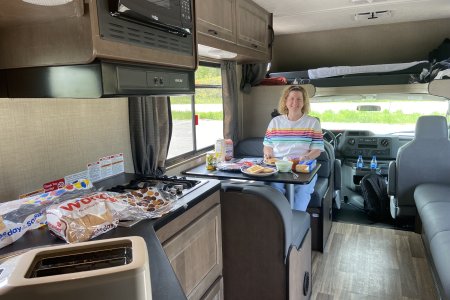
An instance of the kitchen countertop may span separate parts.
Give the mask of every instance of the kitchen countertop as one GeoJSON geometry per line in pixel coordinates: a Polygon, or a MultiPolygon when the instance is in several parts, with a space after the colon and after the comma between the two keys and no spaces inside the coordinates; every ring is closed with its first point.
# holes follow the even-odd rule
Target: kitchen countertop
{"type": "MultiPolygon", "coordinates": [[[[184,197],[183,199],[187,204],[160,218],[148,220],[143,220],[130,228],[122,227],[118,227],[94,239],[95,240],[121,237],[126,236],[140,236],[144,238],[148,250],[150,265],[152,296],[155,300],[165,299],[169,300],[186,299],[183,290],[157,237],[155,231],[165,225],[209,196],[220,189],[220,180],[209,179],[207,183],[199,187],[184,197]]],[[[58,244],[63,244],[66,242],[51,234],[48,228],[44,227],[39,229],[29,231],[22,237],[13,243],[1,249],[0,250],[0,256],[17,251],[34,247],[58,244]]],[[[117,185],[122,185],[127,183],[131,180],[140,177],[140,175],[124,173],[96,183],[94,187],[107,189],[117,185]]]]}

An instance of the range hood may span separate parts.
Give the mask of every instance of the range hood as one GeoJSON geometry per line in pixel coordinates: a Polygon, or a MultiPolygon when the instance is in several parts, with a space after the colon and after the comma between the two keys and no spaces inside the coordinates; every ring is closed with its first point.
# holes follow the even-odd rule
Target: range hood
{"type": "Polygon", "coordinates": [[[0,92],[3,97],[16,98],[91,98],[157,95],[194,94],[194,71],[191,70],[135,64],[100,60],[93,63],[77,65],[37,67],[2,70],[0,76],[6,84],[1,85],[4,92],[0,92]]]}

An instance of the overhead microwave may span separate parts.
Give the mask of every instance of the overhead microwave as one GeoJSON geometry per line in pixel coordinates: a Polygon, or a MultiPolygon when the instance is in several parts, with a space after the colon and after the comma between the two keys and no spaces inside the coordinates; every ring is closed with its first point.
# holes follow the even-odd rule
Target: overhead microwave
{"type": "Polygon", "coordinates": [[[193,22],[191,14],[191,5],[190,0],[109,0],[109,10],[112,16],[113,16],[134,22],[136,21],[141,22],[150,26],[160,26],[161,29],[170,31],[174,34],[183,35],[188,35],[192,34],[192,26],[193,22]]]}
{"type": "Polygon", "coordinates": [[[123,62],[144,63],[159,66],[166,66],[194,70],[197,63],[196,43],[193,0],[73,0],[63,5],[51,6],[36,5],[17,0],[4,2],[0,14],[0,31],[2,35],[0,42],[0,69],[8,69],[28,67],[85,64],[90,63],[97,59],[105,59],[123,62]]]}

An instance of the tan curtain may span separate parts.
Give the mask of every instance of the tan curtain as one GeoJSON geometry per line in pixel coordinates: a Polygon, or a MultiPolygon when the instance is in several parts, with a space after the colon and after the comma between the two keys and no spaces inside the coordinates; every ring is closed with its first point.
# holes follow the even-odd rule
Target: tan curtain
{"type": "Polygon", "coordinates": [[[137,174],[154,175],[162,175],[165,171],[165,163],[172,132],[172,124],[169,100],[169,97],[129,97],[129,113],[130,135],[131,145],[133,157],[134,169],[137,174]]]}
{"type": "Polygon", "coordinates": [[[221,64],[221,72],[223,84],[222,87],[223,107],[224,119],[224,123],[223,130],[224,138],[228,139],[232,139],[235,144],[239,140],[238,123],[238,92],[237,87],[236,66],[236,62],[230,62],[226,61],[221,64]]]}

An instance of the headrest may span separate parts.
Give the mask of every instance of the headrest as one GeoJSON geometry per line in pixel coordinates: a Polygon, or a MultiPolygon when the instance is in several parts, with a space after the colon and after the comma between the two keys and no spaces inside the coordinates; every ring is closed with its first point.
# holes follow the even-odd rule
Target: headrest
{"type": "Polygon", "coordinates": [[[415,135],[415,139],[448,139],[449,134],[448,129],[446,118],[442,116],[422,116],[418,118],[416,124],[415,135]]]}

